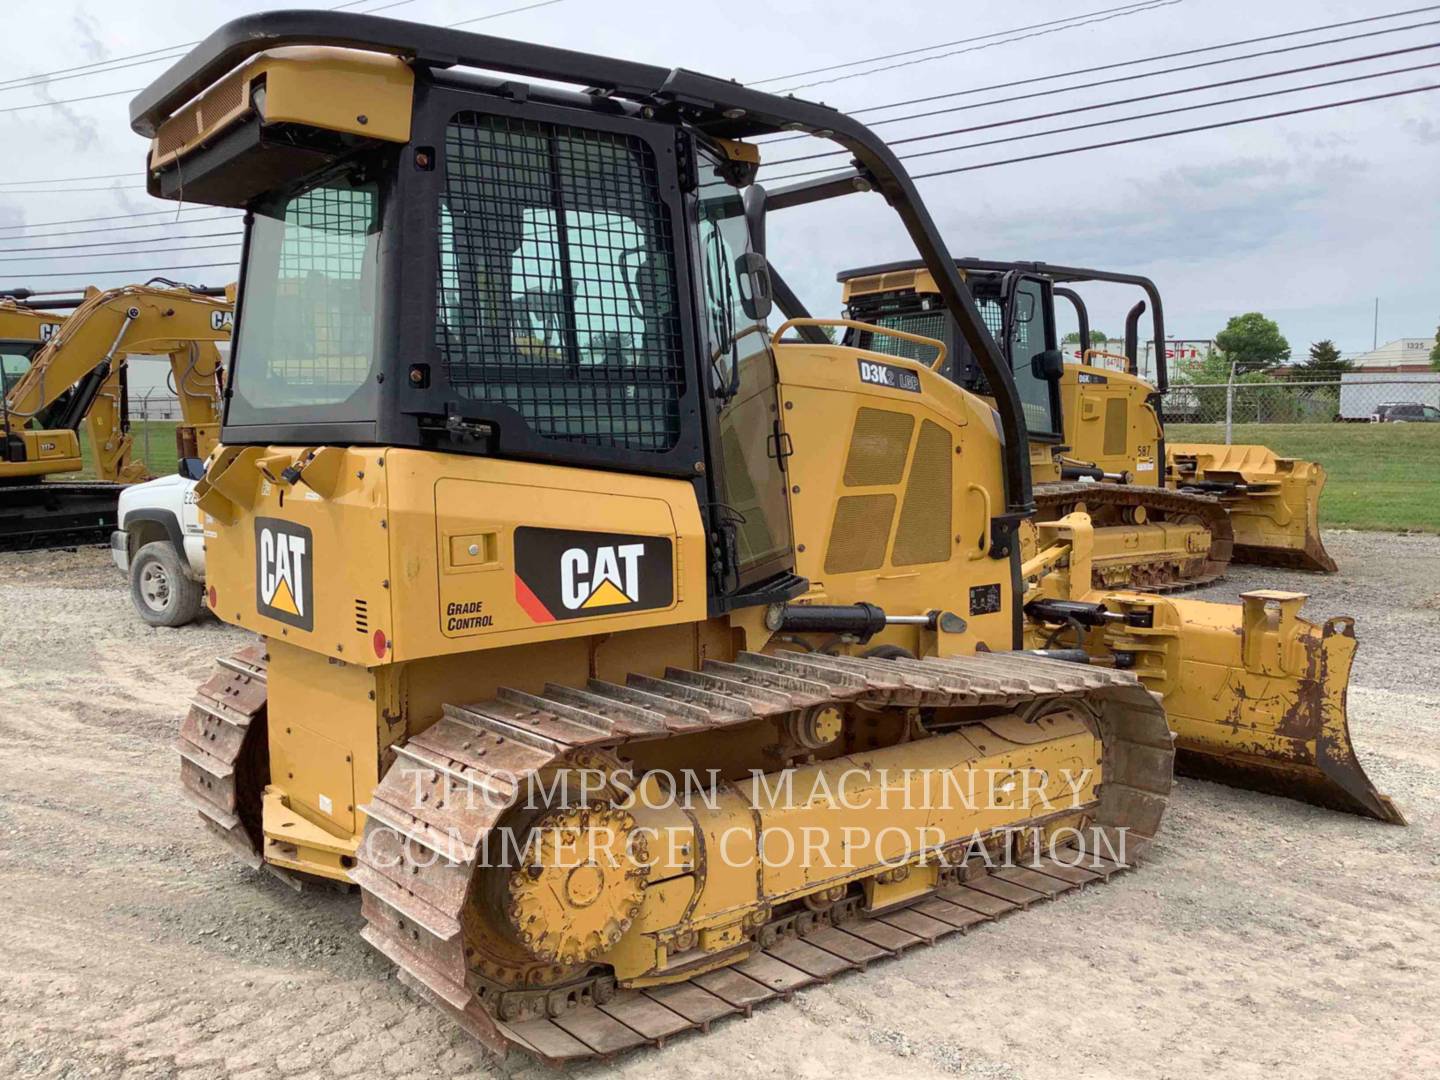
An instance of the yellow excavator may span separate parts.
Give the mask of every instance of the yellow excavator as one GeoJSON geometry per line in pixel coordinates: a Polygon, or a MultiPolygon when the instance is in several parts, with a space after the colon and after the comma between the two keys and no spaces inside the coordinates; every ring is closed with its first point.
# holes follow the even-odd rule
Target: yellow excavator
{"type": "Polygon", "coordinates": [[[245,860],[297,882],[358,884],[367,941],[397,964],[404,981],[487,1047],[559,1062],[598,1058],[665,1039],[1114,874],[1133,863],[1161,827],[1176,751],[1311,773],[1314,797],[1331,795],[1318,754],[1349,749],[1306,733],[1322,696],[1328,737],[1344,735],[1346,672],[1335,636],[1294,616],[1252,625],[1224,605],[1202,645],[1214,678],[1170,692],[1188,707],[1174,733],[1146,679],[1192,646],[1185,605],[1127,592],[1144,611],[1120,613],[1056,577],[1083,562],[1084,514],[1044,538],[1034,527],[1023,399],[917,192],[891,150],[862,124],[829,108],[695,73],[365,15],[294,10],[241,17],[216,31],[131,103],[132,128],[152,140],[146,172],[153,196],[246,209],[246,253],[221,440],[196,491],[206,531],[209,608],[259,636],[199,687],[178,739],[183,789],[207,825],[245,860]],[[792,206],[875,190],[893,206],[989,383],[985,399],[913,359],[833,344],[803,312],[774,329],[765,221],[792,206]],[[854,172],[767,197],[753,137],[787,131],[835,141],[855,155],[854,172]],[[1057,641],[1072,624],[1146,635],[1146,662],[1128,641],[1057,641]],[[517,318],[543,292],[550,318],[517,318]]]}
{"type": "MultiPolygon", "coordinates": [[[[10,390],[28,371],[35,355],[63,324],[65,316],[55,311],[34,307],[24,301],[32,295],[29,290],[13,290],[0,295],[0,403],[6,398],[10,390]]],[[[8,432],[0,463],[9,462],[9,455],[14,452],[8,432]]],[[[15,436],[16,440],[23,440],[24,436],[15,436]]],[[[38,456],[39,448],[37,444],[34,448],[38,456]]]]}
{"type": "Polygon", "coordinates": [[[54,329],[7,381],[0,407],[0,433],[5,453],[0,458],[0,546],[25,547],[101,541],[113,530],[119,486],[150,478],[146,463],[135,458],[129,428],[128,365],[133,357],[156,356],[167,359],[180,413],[176,444],[182,458],[204,458],[218,441],[221,359],[216,343],[229,340],[234,304],[219,290],[153,282],[149,285],[86,290],[62,325],[49,315],[54,329]],[[93,457],[97,482],[57,482],[45,479],[83,469],[79,438],[83,429],[93,457]]]}
{"type": "MultiPolygon", "coordinates": [[[[1052,520],[1078,509],[1089,513],[1097,530],[1093,566],[1097,585],[1131,585],[1153,591],[1189,588],[1218,579],[1231,560],[1323,572],[1337,570],[1319,536],[1318,505],[1326,474],[1318,463],[1279,457],[1263,446],[1167,445],[1162,414],[1168,378],[1163,308],[1158,287],[1144,276],[1042,263],[962,259],[957,262],[992,330],[1015,367],[1018,382],[1030,387],[1027,417],[1039,517],[1052,520]],[[1063,363],[1056,336],[1055,299],[1071,303],[1082,335],[1089,335],[1089,311],[1077,287],[1096,282],[1140,288],[1145,295],[1127,313],[1124,354],[1110,355],[1086,348],[1079,364],[1063,363]],[[1140,376],[1139,323],[1148,307],[1152,320],[1153,383],[1140,376]]],[[[846,311],[859,320],[903,328],[930,327],[938,337],[951,336],[938,309],[938,294],[923,266],[908,262],[841,272],[846,311]]],[[[965,385],[984,384],[962,347],[955,349],[947,371],[965,385]]]]}

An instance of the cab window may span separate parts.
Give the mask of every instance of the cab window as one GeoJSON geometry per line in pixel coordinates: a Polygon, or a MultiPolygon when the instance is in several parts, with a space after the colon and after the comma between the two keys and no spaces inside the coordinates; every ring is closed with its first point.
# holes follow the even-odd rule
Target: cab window
{"type": "Polygon", "coordinates": [[[1054,383],[1042,377],[1038,356],[1053,346],[1053,330],[1050,326],[1041,283],[1035,279],[1025,278],[1019,281],[1014,290],[1008,322],[1008,349],[1014,379],[1024,412],[1027,429],[1032,434],[1059,435],[1055,404],[1056,388],[1054,383]]]}
{"type": "Polygon", "coordinates": [[[722,178],[719,162],[702,152],[697,254],[703,287],[703,316],[711,394],[717,401],[722,468],[719,483],[722,515],[735,531],[741,586],[788,568],[793,555],[785,474],[777,450],[776,375],[767,320],[751,318],[744,310],[745,283],[737,269],[736,261],[750,250],[740,191],[722,178]]]}

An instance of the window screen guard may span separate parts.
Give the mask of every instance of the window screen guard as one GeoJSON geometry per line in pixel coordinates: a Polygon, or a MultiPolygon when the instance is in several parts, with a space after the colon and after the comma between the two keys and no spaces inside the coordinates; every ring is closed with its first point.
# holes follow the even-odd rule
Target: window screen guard
{"type": "Polygon", "coordinates": [[[645,140],[627,134],[466,111],[455,114],[446,128],[445,178],[438,225],[440,246],[436,343],[450,385],[458,394],[516,410],[536,434],[548,438],[659,454],[674,448],[680,437],[680,402],[685,390],[685,365],[671,217],[662,200],[654,152],[645,140]]]}

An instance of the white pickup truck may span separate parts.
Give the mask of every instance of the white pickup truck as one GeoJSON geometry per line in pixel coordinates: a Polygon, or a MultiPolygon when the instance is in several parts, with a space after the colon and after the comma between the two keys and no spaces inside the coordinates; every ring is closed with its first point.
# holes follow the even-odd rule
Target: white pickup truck
{"type": "Polygon", "coordinates": [[[178,473],[128,487],[119,495],[118,528],[111,536],[111,555],[121,571],[129,575],[131,599],[141,619],[152,626],[178,627],[193,621],[200,615],[204,601],[205,554],[203,529],[194,495],[196,481],[178,473]]]}

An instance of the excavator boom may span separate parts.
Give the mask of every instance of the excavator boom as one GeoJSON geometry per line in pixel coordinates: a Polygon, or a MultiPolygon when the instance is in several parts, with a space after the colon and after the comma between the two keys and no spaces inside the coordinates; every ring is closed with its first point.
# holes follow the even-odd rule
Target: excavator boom
{"type": "Polygon", "coordinates": [[[118,486],[150,478],[145,462],[134,459],[128,418],[127,367],[133,357],[164,356],[170,367],[170,384],[178,399],[180,420],[176,438],[182,457],[203,458],[218,442],[221,359],[216,343],[229,341],[233,305],[229,300],[187,288],[146,285],[87,291],[64,321],[52,317],[41,343],[15,377],[7,380],[0,416],[7,453],[0,461],[0,546],[18,548],[101,540],[113,526],[118,486]],[[96,483],[45,482],[45,478],[82,469],[79,435],[83,431],[92,452],[96,483]]]}

